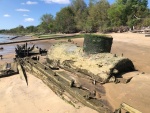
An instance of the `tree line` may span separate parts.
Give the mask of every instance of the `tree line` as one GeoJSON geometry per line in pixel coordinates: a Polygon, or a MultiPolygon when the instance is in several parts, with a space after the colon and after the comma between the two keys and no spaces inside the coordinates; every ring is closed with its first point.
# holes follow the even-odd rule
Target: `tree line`
{"type": "Polygon", "coordinates": [[[49,14],[45,14],[40,18],[41,22],[38,26],[29,26],[25,28],[23,26],[19,26],[15,28],[8,30],[1,30],[0,32],[19,33],[59,33],[57,32],[64,33],[87,32],[111,32],[120,30],[125,31],[131,29],[133,29],[133,25],[136,28],[146,27],[150,25],[150,10],[148,7],[148,0],[117,0],[112,4],[111,4],[106,0],[89,0],[89,4],[86,4],[84,0],[72,0],[71,4],[68,6],[63,8],[58,12],[57,13],[55,17],[53,15],[49,14]]]}

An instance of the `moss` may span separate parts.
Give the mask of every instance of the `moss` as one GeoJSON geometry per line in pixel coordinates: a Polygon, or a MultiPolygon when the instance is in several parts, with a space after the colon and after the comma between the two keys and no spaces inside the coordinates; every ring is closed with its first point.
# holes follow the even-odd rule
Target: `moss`
{"type": "Polygon", "coordinates": [[[112,37],[105,35],[95,35],[89,34],[84,36],[84,41],[83,48],[84,52],[88,53],[89,54],[102,53],[109,52],[111,51],[111,47],[113,39],[112,37]]]}

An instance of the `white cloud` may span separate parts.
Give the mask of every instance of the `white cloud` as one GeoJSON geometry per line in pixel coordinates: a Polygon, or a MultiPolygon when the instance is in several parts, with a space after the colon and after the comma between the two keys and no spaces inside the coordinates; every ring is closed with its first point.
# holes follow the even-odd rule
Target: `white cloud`
{"type": "Polygon", "coordinates": [[[10,15],[9,14],[5,14],[2,16],[6,17],[10,17],[10,15]]]}
{"type": "Polygon", "coordinates": [[[52,3],[65,4],[69,4],[70,2],[70,0],[42,0],[46,3],[52,3]]]}
{"type": "Polygon", "coordinates": [[[22,15],[25,16],[29,16],[26,14],[22,15]]]}
{"type": "Polygon", "coordinates": [[[39,3],[37,2],[27,1],[26,4],[30,5],[37,4],[39,3]]]}
{"type": "Polygon", "coordinates": [[[25,12],[29,12],[31,10],[25,9],[16,9],[16,11],[25,12]]]}
{"type": "Polygon", "coordinates": [[[23,5],[33,5],[38,4],[38,2],[28,1],[25,3],[20,3],[23,5]]]}
{"type": "Polygon", "coordinates": [[[32,18],[25,18],[24,21],[27,22],[33,22],[35,20],[32,18]]]}

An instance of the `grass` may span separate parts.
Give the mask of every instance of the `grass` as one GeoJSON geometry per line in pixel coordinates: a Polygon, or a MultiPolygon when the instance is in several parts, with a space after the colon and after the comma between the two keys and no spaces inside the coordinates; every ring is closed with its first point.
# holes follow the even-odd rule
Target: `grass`
{"type": "Polygon", "coordinates": [[[84,36],[84,34],[75,35],[69,36],[67,36],[63,34],[44,34],[38,35],[40,34],[34,34],[36,35],[32,35],[39,38],[56,38],[56,40],[62,39],[66,39],[79,38],[83,38],[84,36]]]}
{"type": "MultiPolygon", "coordinates": [[[[82,38],[86,35],[85,34],[81,34],[69,36],[65,36],[64,34],[34,34],[36,35],[32,35],[37,37],[40,38],[55,38],[56,40],[65,39],[69,39],[78,38],[82,38]]],[[[105,36],[107,35],[99,34],[97,35],[100,36],[105,36]]],[[[94,36],[97,34],[92,33],[91,35],[93,36],[94,34],[94,36]]]]}
{"type": "Polygon", "coordinates": [[[65,39],[70,39],[79,38],[83,38],[85,36],[82,34],[78,35],[70,36],[65,36],[60,38],[56,38],[56,40],[65,39]]]}

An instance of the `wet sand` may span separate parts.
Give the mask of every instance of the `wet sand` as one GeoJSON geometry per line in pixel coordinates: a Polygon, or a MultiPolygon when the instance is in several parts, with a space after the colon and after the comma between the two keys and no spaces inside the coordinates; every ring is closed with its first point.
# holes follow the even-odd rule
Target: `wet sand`
{"type": "MultiPolygon", "coordinates": [[[[106,89],[106,96],[113,108],[118,108],[121,103],[124,102],[130,105],[144,113],[149,113],[150,103],[150,66],[150,37],[145,37],[144,34],[122,33],[110,33],[114,39],[112,49],[112,53],[119,55],[123,53],[125,57],[127,57],[132,60],[138,72],[134,72],[128,73],[124,77],[130,76],[134,76],[130,83],[126,84],[118,84],[110,83],[103,85],[106,89]],[[143,71],[146,74],[142,74],[143,71]]],[[[29,82],[28,87],[25,82],[20,79],[18,75],[13,76],[5,78],[0,78],[0,94],[1,98],[0,105],[0,113],[13,113],[11,112],[20,113],[27,113],[25,112],[31,113],[35,112],[40,113],[50,112],[51,113],[88,113],[86,112],[93,113],[97,113],[97,112],[87,107],[83,106],[79,109],[77,109],[65,102],[52,92],[46,85],[42,83],[43,82],[30,74],[27,74],[29,82]]],[[[0,51],[0,54],[4,54],[4,59],[0,60],[0,64],[7,62],[11,62],[14,55],[14,48],[16,44],[10,45],[5,45],[3,51],[0,51]]],[[[33,42],[40,47],[47,49],[54,43],[58,41],[54,40],[49,40],[45,41],[41,41],[33,42]]],[[[74,42],[78,44],[78,45],[82,45],[84,39],[74,39],[74,42]]]]}

